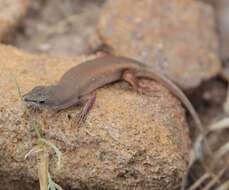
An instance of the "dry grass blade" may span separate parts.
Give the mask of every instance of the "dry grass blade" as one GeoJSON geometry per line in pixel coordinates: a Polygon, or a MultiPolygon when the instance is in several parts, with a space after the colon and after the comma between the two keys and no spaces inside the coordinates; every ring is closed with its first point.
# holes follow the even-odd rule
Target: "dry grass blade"
{"type": "MultiPolygon", "coordinates": [[[[211,177],[212,178],[210,182],[201,190],[208,190],[212,188],[217,182],[220,182],[220,178],[222,177],[226,170],[227,170],[228,166],[227,166],[221,170],[218,174],[219,175],[212,174],[208,172],[206,173],[193,184],[188,190],[194,190],[200,187],[201,184],[206,180],[211,177]]],[[[217,150],[216,156],[212,162],[213,165],[215,165],[220,158],[224,155],[225,155],[225,153],[229,151],[229,142],[228,142],[222,146],[221,147],[218,151],[217,150]]]]}
{"type": "Polygon", "coordinates": [[[228,152],[229,152],[229,141],[227,142],[219,148],[219,149],[216,153],[216,159],[219,159],[223,156],[228,152]]]}
{"type": "Polygon", "coordinates": [[[200,187],[201,184],[206,180],[211,177],[209,173],[206,173],[198,179],[190,188],[187,189],[190,190],[194,190],[200,187]]]}
{"type": "Polygon", "coordinates": [[[195,161],[200,160],[202,160],[203,155],[202,152],[203,154],[202,145],[203,137],[201,134],[196,140],[194,146],[193,145],[193,150],[191,151],[189,165],[185,174],[182,180],[182,181],[181,185],[180,190],[185,190],[187,185],[188,177],[190,170],[195,162],[195,161]]]}
{"type": "MultiPolygon", "coordinates": [[[[210,167],[210,165],[206,164],[204,156],[204,149],[203,144],[204,140],[206,137],[205,135],[205,137],[201,134],[200,134],[195,141],[194,145],[194,149],[193,152],[194,150],[195,161],[199,160],[201,163],[201,164],[204,168],[207,174],[208,172],[209,174],[210,175],[214,175],[214,173],[210,167]]],[[[213,158],[213,154],[212,152],[209,156],[209,157],[213,158]]],[[[209,146],[210,148],[210,145],[209,146]]]]}
{"type": "Polygon", "coordinates": [[[37,154],[43,151],[43,148],[40,146],[38,145],[34,147],[24,156],[25,161],[29,156],[30,156],[34,154],[37,154]]]}
{"type": "Polygon", "coordinates": [[[229,128],[229,118],[227,118],[229,117],[225,118],[211,125],[210,124],[209,130],[210,128],[210,131],[222,130],[223,129],[229,128]]]}
{"type": "Polygon", "coordinates": [[[43,147],[43,149],[42,153],[39,154],[38,168],[38,174],[40,186],[40,190],[48,190],[48,153],[45,147],[43,147]]]}
{"type": "Polygon", "coordinates": [[[17,90],[19,97],[22,98],[22,94],[20,88],[20,86],[15,76],[12,74],[14,80],[17,90]]]}
{"type": "Polygon", "coordinates": [[[224,174],[226,170],[226,168],[222,169],[218,174],[218,175],[213,178],[204,189],[203,187],[202,190],[209,190],[218,182],[220,182],[220,179],[224,174]]]}
{"type": "Polygon", "coordinates": [[[227,180],[227,181],[220,185],[217,189],[218,190],[228,190],[229,188],[229,180],[227,180]]]}
{"type": "Polygon", "coordinates": [[[20,99],[22,108],[23,110],[23,112],[28,113],[27,107],[26,106],[24,102],[22,100],[21,102],[22,98],[22,94],[21,91],[20,86],[16,78],[13,74],[11,74],[17,89],[17,92],[20,99]]]}
{"type": "Polygon", "coordinates": [[[58,162],[57,160],[57,168],[60,169],[61,165],[62,152],[53,144],[46,140],[42,138],[40,138],[39,141],[49,146],[50,147],[55,151],[57,158],[58,162]]]}
{"type": "Polygon", "coordinates": [[[31,123],[31,127],[35,130],[38,140],[38,144],[42,143],[40,144],[44,145],[42,144],[49,146],[47,147],[51,147],[55,152],[57,156],[58,161],[57,164],[57,166],[58,170],[61,166],[61,163],[62,153],[55,145],[45,139],[41,137],[40,130],[41,127],[39,123],[35,120],[34,119],[31,123]]]}
{"type": "Polygon", "coordinates": [[[211,169],[204,163],[203,158],[204,157],[203,152],[203,142],[205,138],[205,142],[207,142],[206,137],[204,134],[200,134],[197,138],[194,143],[192,152],[191,153],[191,157],[189,162],[189,166],[185,175],[183,178],[180,190],[185,190],[186,184],[187,186],[187,181],[188,175],[192,167],[197,160],[199,160],[200,161],[207,172],[207,175],[202,176],[202,177],[193,184],[189,189],[192,190],[196,189],[201,183],[209,177],[211,176],[211,169]]]}
{"type": "Polygon", "coordinates": [[[184,175],[184,177],[183,177],[181,185],[180,190],[185,190],[187,183],[188,179],[188,175],[190,170],[192,166],[195,162],[197,157],[196,158],[196,154],[195,151],[191,151],[189,164],[186,172],[184,175]]]}
{"type": "Polygon", "coordinates": [[[203,156],[203,135],[200,134],[197,138],[194,143],[193,149],[194,153],[193,153],[195,157],[192,159],[198,160],[202,160],[203,156]]]}
{"type": "Polygon", "coordinates": [[[38,139],[41,139],[42,138],[40,134],[41,127],[40,122],[39,124],[36,120],[32,120],[30,124],[30,126],[34,129],[38,139]]]}

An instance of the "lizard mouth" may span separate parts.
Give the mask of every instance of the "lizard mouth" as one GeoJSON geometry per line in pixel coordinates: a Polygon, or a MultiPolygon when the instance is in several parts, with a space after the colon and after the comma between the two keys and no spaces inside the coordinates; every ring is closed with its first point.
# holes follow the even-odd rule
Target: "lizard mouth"
{"type": "Polygon", "coordinates": [[[41,105],[36,102],[30,101],[24,101],[26,106],[28,109],[33,109],[31,110],[36,111],[41,110],[41,105]]]}
{"type": "Polygon", "coordinates": [[[26,98],[28,97],[22,97],[22,99],[24,102],[27,108],[28,108],[36,112],[36,111],[40,111],[41,109],[42,104],[38,103],[40,102],[34,101],[33,100],[26,98]]]}
{"type": "Polygon", "coordinates": [[[32,110],[33,111],[38,112],[36,111],[41,111],[41,108],[44,107],[45,107],[45,105],[39,102],[44,102],[43,103],[45,102],[43,101],[38,102],[40,101],[37,101],[31,100],[25,97],[22,98],[22,99],[24,102],[27,108],[32,110]]]}
{"type": "Polygon", "coordinates": [[[43,100],[35,100],[28,98],[25,94],[22,98],[23,101],[27,103],[38,104],[43,104],[46,102],[43,100]]]}

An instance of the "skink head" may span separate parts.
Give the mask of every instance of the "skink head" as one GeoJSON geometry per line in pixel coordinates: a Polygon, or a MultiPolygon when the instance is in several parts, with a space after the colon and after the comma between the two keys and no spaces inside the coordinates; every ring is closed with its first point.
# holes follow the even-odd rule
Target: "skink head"
{"type": "Polygon", "coordinates": [[[23,94],[22,100],[27,103],[31,105],[38,106],[38,107],[43,106],[52,106],[54,98],[53,88],[50,86],[38,86],[36,87],[35,87],[30,91],[24,95],[23,94]]]}

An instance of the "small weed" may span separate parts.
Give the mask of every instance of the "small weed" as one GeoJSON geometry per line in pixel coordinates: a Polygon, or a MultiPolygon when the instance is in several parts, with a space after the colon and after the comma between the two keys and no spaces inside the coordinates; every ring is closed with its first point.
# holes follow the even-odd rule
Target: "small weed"
{"type": "MultiPolygon", "coordinates": [[[[29,116],[30,124],[31,128],[33,128],[36,134],[37,138],[36,145],[25,155],[25,159],[29,157],[32,154],[36,154],[38,161],[37,165],[38,167],[38,173],[40,186],[40,190],[63,190],[63,188],[54,182],[51,177],[48,171],[48,165],[49,160],[48,156],[50,152],[48,148],[49,148],[53,149],[57,157],[57,166],[58,170],[61,166],[61,163],[62,153],[55,145],[47,140],[41,136],[41,125],[37,120],[31,119],[32,117],[26,106],[23,101],[21,101],[22,103],[22,108],[24,112],[25,113],[29,116]]],[[[20,100],[22,100],[22,93],[21,92],[20,86],[15,77],[13,77],[17,90],[20,100]]]]}

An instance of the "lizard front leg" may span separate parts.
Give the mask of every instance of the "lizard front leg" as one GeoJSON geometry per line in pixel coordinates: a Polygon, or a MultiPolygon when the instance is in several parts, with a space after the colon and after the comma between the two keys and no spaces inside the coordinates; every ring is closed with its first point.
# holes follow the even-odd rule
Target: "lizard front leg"
{"type": "Polygon", "coordinates": [[[80,96],[79,102],[82,106],[82,108],[76,119],[76,123],[78,124],[79,127],[83,122],[85,122],[87,114],[88,114],[94,103],[96,98],[96,94],[95,91],[94,91],[89,94],[85,95],[81,97],[80,96]]]}

